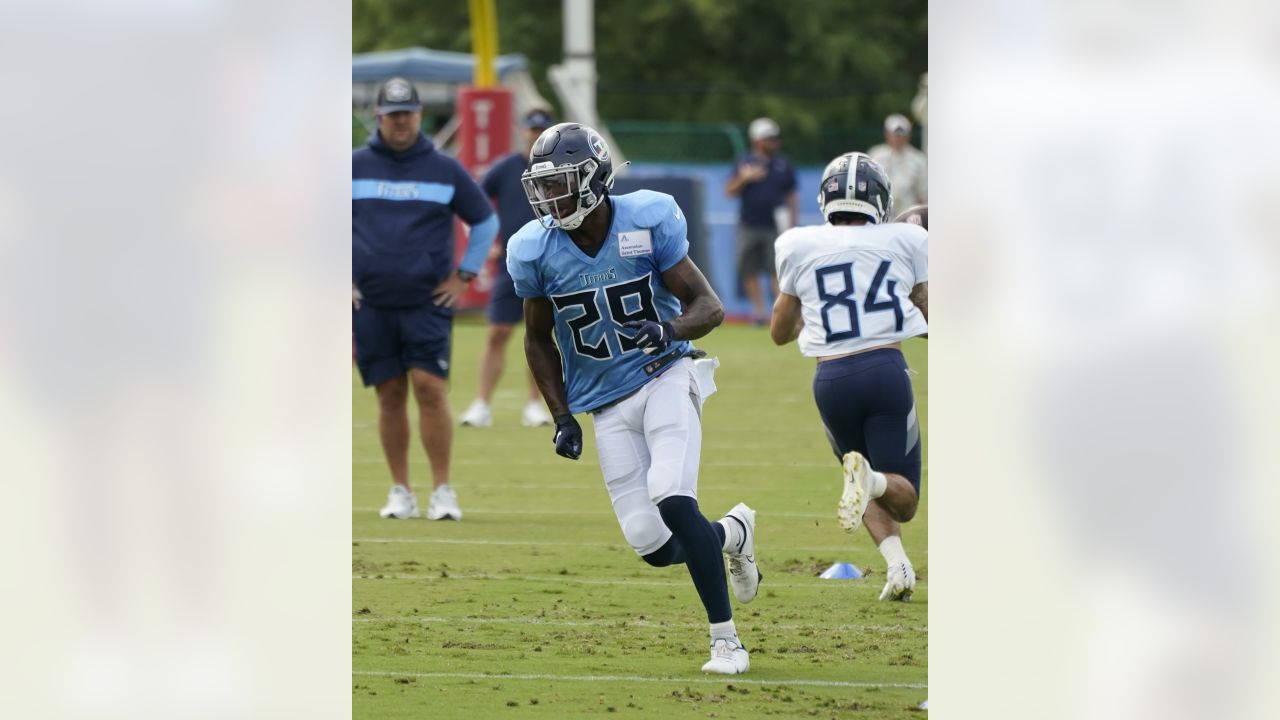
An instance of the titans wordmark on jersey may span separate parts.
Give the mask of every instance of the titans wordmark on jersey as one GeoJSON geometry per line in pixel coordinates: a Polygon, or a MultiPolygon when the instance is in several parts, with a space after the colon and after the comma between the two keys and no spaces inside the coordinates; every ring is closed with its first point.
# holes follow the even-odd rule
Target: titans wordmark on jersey
{"type": "Polygon", "coordinates": [[[798,340],[803,355],[816,357],[842,354],[888,344],[927,333],[927,322],[908,297],[915,285],[928,281],[928,233],[922,227],[901,222],[878,225],[848,226],[829,225],[800,227],[785,232],[776,242],[776,259],[780,291],[800,298],[804,326],[798,340]]]}
{"type": "MultiPolygon", "coordinates": [[[[555,317],[555,337],[562,356],[567,396],[571,412],[592,410],[626,395],[653,378],[644,367],[654,359],[637,348],[622,324],[634,320],[671,320],[681,313],[681,303],[662,282],[661,274],[681,261],[688,253],[687,222],[671,195],[642,190],[610,198],[614,215],[609,234],[595,258],[582,252],[564,230],[543,228],[535,219],[523,227],[509,241],[507,263],[517,294],[523,298],[549,298],[555,317]]],[[[666,353],[688,352],[690,344],[684,340],[670,347],[666,353]]]]}

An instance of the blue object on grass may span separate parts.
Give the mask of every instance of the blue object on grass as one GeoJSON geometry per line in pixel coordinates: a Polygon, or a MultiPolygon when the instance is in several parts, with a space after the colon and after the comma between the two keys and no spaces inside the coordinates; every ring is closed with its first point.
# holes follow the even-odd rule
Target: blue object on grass
{"type": "Polygon", "coordinates": [[[833,579],[842,580],[859,579],[863,577],[862,573],[857,567],[850,563],[836,563],[821,573],[819,577],[823,579],[833,579]]]}

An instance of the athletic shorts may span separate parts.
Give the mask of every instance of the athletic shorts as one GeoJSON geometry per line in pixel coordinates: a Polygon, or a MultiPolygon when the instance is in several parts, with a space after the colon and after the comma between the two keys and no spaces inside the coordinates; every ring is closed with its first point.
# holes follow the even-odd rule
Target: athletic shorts
{"type": "Polygon", "coordinates": [[[418,368],[442,378],[448,377],[453,311],[429,302],[420,306],[405,308],[376,307],[365,304],[358,309],[353,309],[353,326],[356,354],[356,362],[365,386],[374,386],[403,375],[411,368],[418,368]]]}
{"type": "Polygon", "coordinates": [[[499,269],[496,274],[487,308],[488,319],[490,324],[515,324],[523,321],[523,301],[516,293],[513,280],[505,267],[505,263],[499,263],[499,269]]]}
{"type": "Polygon", "coordinates": [[[773,227],[758,227],[739,223],[737,231],[737,260],[739,277],[744,278],[762,273],[776,274],[774,247],[778,234],[773,227]]]}
{"type": "Polygon", "coordinates": [[[874,470],[904,475],[920,493],[921,455],[920,434],[908,368],[901,352],[895,349],[880,349],[818,363],[813,385],[814,397],[834,452],[838,458],[853,450],[865,456],[874,470]]]}
{"type": "Polygon", "coordinates": [[[697,481],[702,437],[700,422],[702,395],[692,360],[686,357],[677,361],[666,371],[623,400],[592,414],[601,471],[623,535],[638,555],[643,556],[658,550],[672,536],[657,508],[657,502],[672,496],[697,497],[697,481]]]}

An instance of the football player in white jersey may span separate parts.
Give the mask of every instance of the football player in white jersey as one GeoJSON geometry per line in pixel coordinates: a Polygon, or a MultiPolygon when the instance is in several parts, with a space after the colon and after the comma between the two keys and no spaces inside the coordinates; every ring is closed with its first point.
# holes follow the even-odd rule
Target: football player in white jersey
{"type": "Polygon", "coordinates": [[[901,340],[928,334],[928,231],[919,224],[885,222],[891,203],[889,180],[882,168],[864,153],[847,153],[832,160],[823,173],[818,201],[827,225],[792,228],[777,239],[776,252],[780,291],[771,319],[771,337],[780,346],[798,339],[802,354],[818,359],[813,393],[830,441],[844,468],[844,490],[837,510],[842,527],[853,533],[863,521],[887,562],[887,580],[880,599],[908,600],[915,586],[914,570],[902,547],[899,523],[910,521],[917,509],[921,467],[919,428],[907,365],[901,351],[901,340]]]}
{"type": "Polygon", "coordinates": [[[697,504],[697,476],[701,445],[700,417],[703,399],[714,391],[712,363],[690,344],[723,322],[723,305],[690,257],[685,218],[671,196],[645,190],[612,197],[613,165],[607,144],[594,129],[573,122],[548,127],[535,143],[522,181],[536,217],[509,241],[507,263],[518,295],[524,299],[526,358],[555,421],[555,452],[576,461],[582,453],[583,435],[574,413],[593,415],[600,466],[623,535],[644,561],[656,567],[685,563],[710,622],[711,656],[702,671],[731,675],[748,671],[750,658],[738,637],[729,602],[723,553],[729,555],[729,582],[739,603],[750,602],[756,595],[761,577],[754,558],[755,512],[741,502],[716,523],[706,520],[697,504]]]}

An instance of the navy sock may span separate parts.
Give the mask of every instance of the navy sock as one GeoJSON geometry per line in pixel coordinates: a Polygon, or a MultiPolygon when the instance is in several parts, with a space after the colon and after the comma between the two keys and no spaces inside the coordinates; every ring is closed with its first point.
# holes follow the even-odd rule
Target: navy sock
{"type": "Polygon", "coordinates": [[[732,619],[722,552],[723,538],[700,512],[696,500],[686,496],[671,496],[658,503],[659,510],[664,522],[683,547],[686,563],[696,589],[707,611],[709,623],[719,623],[732,619]]]}
{"type": "Polygon", "coordinates": [[[664,567],[675,564],[684,564],[686,559],[683,547],[678,538],[673,535],[666,543],[658,549],[641,557],[645,562],[655,567],[664,567]]]}

